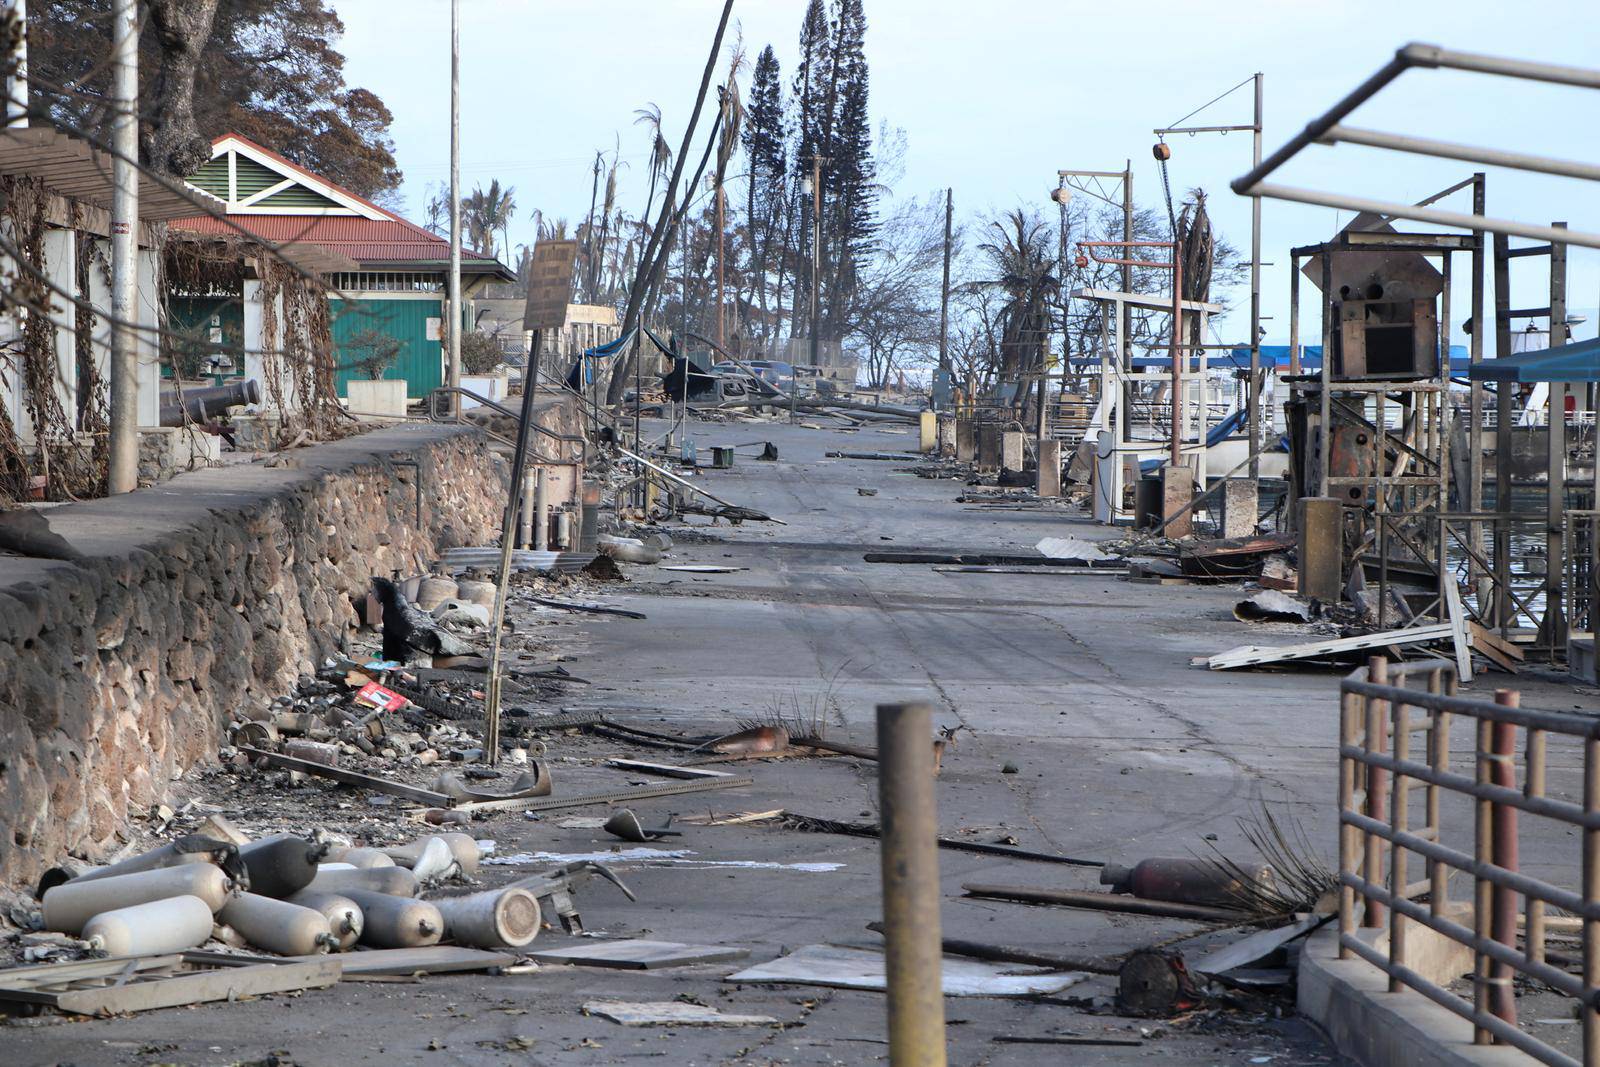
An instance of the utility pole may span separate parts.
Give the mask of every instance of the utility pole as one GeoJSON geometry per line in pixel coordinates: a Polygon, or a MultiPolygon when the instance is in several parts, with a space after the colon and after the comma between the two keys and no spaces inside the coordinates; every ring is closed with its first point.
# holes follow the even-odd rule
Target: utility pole
{"type": "Polygon", "coordinates": [[[112,97],[113,196],[110,226],[112,268],[108,483],[107,495],[125,494],[137,488],[138,460],[138,375],[137,342],[134,326],[137,315],[138,193],[137,155],[138,151],[138,29],[136,0],[115,0],[112,29],[113,88],[112,97]]]}
{"type": "Polygon", "coordinates": [[[6,108],[6,126],[10,128],[26,128],[29,124],[27,115],[29,88],[27,38],[26,34],[27,14],[26,0],[11,0],[8,6],[17,21],[18,33],[15,48],[10,58],[12,68],[6,80],[5,104],[6,108]]]}
{"type": "MultiPolygon", "coordinates": [[[[452,413],[459,422],[463,410],[459,392],[461,372],[461,336],[463,313],[461,283],[460,119],[459,82],[460,41],[459,36],[459,0],[451,0],[450,145],[450,267],[448,283],[448,319],[446,332],[449,363],[448,375],[452,413]]],[[[537,360],[536,348],[532,360],[537,360]]]]}
{"type": "Polygon", "coordinates": [[[717,303],[716,326],[717,340],[720,347],[727,348],[725,329],[725,298],[724,291],[725,279],[724,254],[725,205],[723,183],[719,177],[716,184],[715,197],[716,253],[717,262],[716,281],[716,295],[717,303]]]}
{"type": "MultiPolygon", "coordinates": [[[[1259,452],[1262,433],[1261,408],[1262,375],[1261,362],[1261,281],[1261,197],[1252,197],[1250,367],[1247,393],[1247,430],[1249,437],[1250,478],[1259,478],[1259,452]]],[[[1249,124],[1186,127],[1176,126],[1152,131],[1159,137],[1176,134],[1252,132],[1252,169],[1259,168],[1262,155],[1263,113],[1263,74],[1258,72],[1245,81],[1253,83],[1253,121],[1249,124]]],[[[1243,86],[1242,82],[1225,96],[1243,86]]]]}
{"type": "Polygon", "coordinates": [[[952,245],[953,209],[953,189],[947,188],[946,208],[944,226],[943,265],[940,319],[939,354],[939,371],[947,387],[953,388],[953,377],[948,348],[948,318],[952,245]]]}
{"type": "MultiPolygon", "coordinates": [[[[812,173],[810,181],[812,197],[812,216],[810,320],[810,362],[813,367],[820,366],[819,281],[821,228],[820,223],[820,210],[822,198],[821,183],[821,165],[831,160],[815,152],[812,157],[812,173]]],[[[796,395],[798,388],[798,374],[790,387],[790,406],[791,422],[796,421],[796,395]]]]}

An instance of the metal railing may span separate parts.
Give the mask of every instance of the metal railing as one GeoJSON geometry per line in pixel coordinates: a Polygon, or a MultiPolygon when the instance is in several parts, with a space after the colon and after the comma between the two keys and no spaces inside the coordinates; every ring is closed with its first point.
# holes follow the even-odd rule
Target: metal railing
{"type": "Polygon", "coordinates": [[[1476,1044],[1510,1044],[1547,1065],[1600,1067],[1600,775],[1600,718],[1520,708],[1516,691],[1497,690],[1494,702],[1458,697],[1453,669],[1436,663],[1395,663],[1376,656],[1341,683],[1339,958],[1359,957],[1386,973],[1391,994],[1409,988],[1472,1023],[1476,1044]],[[1575,891],[1519,872],[1518,818],[1522,813],[1574,827],[1581,832],[1581,890],[1575,891]],[[1581,1062],[1518,1029],[1514,974],[1521,974],[1578,1001],[1582,1027],[1581,1062]],[[1408,953],[1407,930],[1419,925],[1472,950],[1475,961],[1471,1002],[1415,971],[1408,953]],[[1574,738],[1582,744],[1582,803],[1546,794],[1546,748],[1548,734],[1574,738]],[[1441,804],[1450,797],[1470,798],[1475,843],[1470,854],[1445,844],[1441,804]],[[1472,719],[1476,740],[1474,776],[1451,769],[1450,732],[1453,717],[1472,719]],[[1449,900],[1449,879],[1457,871],[1473,877],[1470,927],[1449,900]],[[1547,927],[1569,930],[1581,941],[1581,958],[1547,954],[1547,927]],[[1424,790],[1422,825],[1412,825],[1411,799],[1414,790],[1424,790]],[[1386,949],[1358,933],[1358,928],[1387,928],[1386,949]],[[1411,881],[1410,855],[1422,857],[1427,877],[1411,881]],[[1425,758],[1412,757],[1413,735],[1424,734],[1425,758]],[[1516,784],[1518,748],[1522,753],[1522,785],[1516,784]],[[1563,910],[1565,917],[1546,916],[1547,905],[1563,910]]]}

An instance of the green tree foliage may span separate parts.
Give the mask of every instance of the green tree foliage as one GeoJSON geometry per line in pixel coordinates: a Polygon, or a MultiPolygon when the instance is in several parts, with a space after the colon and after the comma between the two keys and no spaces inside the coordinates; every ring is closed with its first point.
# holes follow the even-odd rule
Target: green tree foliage
{"type": "MultiPolygon", "coordinates": [[[[196,129],[207,139],[231,132],[240,134],[361,195],[390,200],[402,181],[389,132],[392,115],[375,93],[344,83],[344,56],[335,48],[345,27],[325,0],[220,0],[205,45],[197,51],[192,102],[196,129]]],[[[48,114],[67,129],[82,129],[102,138],[109,133],[110,6],[102,0],[37,0],[29,6],[32,110],[48,114]]],[[[141,98],[146,128],[158,124],[156,82],[163,67],[163,48],[152,20],[147,19],[140,41],[141,98]]]]}

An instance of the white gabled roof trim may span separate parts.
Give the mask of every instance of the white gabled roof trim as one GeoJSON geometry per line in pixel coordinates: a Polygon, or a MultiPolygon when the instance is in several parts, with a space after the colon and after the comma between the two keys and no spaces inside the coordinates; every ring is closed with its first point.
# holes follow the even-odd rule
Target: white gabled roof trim
{"type": "MultiPolygon", "coordinates": [[[[284,177],[282,181],[240,201],[230,200],[227,206],[230,213],[247,214],[305,214],[328,215],[351,214],[374,220],[388,220],[388,215],[326,183],[300,168],[257,150],[252,146],[235,137],[224,137],[213,145],[212,159],[231,154],[244,157],[284,177]],[[338,208],[310,209],[294,209],[259,207],[257,202],[296,185],[301,186],[333,202],[338,208]]],[[[230,161],[230,193],[236,192],[235,168],[230,161]]]]}

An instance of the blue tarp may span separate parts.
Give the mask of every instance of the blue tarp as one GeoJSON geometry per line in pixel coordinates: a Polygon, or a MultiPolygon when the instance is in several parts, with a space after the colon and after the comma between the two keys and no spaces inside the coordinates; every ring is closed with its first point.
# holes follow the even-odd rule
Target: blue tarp
{"type": "Polygon", "coordinates": [[[1600,381],[1600,338],[1570,343],[1556,348],[1523,353],[1499,359],[1485,361],[1468,371],[1472,381],[1503,381],[1517,383],[1590,383],[1600,381]]]}

